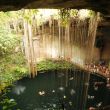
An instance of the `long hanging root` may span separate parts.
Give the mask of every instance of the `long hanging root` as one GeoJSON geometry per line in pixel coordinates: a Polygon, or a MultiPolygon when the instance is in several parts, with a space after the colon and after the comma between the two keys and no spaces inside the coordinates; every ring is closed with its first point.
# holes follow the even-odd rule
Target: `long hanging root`
{"type": "Polygon", "coordinates": [[[37,74],[36,65],[32,63],[30,63],[30,68],[31,78],[34,78],[37,74]]]}

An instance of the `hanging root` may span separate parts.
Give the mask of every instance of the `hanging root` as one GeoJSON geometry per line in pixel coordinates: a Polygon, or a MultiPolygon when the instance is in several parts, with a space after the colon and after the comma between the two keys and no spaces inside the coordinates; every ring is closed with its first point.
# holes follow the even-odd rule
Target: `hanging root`
{"type": "Polygon", "coordinates": [[[36,65],[32,63],[30,63],[30,70],[31,78],[34,78],[37,74],[36,65]]]}

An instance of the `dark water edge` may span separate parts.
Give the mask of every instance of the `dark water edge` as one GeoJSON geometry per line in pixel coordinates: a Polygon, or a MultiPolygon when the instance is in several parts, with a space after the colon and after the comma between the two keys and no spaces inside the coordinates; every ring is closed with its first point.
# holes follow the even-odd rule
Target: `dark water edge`
{"type": "MultiPolygon", "coordinates": [[[[80,70],[62,70],[56,71],[58,70],[54,71],[50,71],[43,73],[39,73],[36,77],[32,79],[28,77],[26,77],[14,83],[14,86],[10,87],[10,92],[7,92],[7,97],[8,97],[12,100],[16,101],[17,103],[18,104],[11,109],[12,110],[17,110],[18,107],[21,110],[87,110],[91,107],[100,108],[110,105],[110,92],[108,88],[106,86],[106,78],[100,75],[93,73],[88,73],[84,71],[80,70]]],[[[2,110],[2,108],[0,108],[0,110],[2,110]]]]}

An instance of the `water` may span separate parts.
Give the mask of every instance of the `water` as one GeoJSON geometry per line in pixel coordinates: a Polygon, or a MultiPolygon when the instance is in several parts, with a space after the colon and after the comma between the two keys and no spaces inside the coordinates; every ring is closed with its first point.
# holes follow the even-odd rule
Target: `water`
{"type": "Polygon", "coordinates": [[[110,105],[110,93],[108,89],[106,87],[106,80],[104,77],[100,76],[97,74],[89,74],[86,72],[78,70],[61,70],[59,71],[50,71],[38,74],[34,79],[29,79],[31,78],[26,77],[16,82],[15,82],[14,86],[10,87],[10,89],[11,91],[7,93],[7,95],[11,100],[15,100],[17,103],[17,105],[12,109],[10,110],[17,110],[18,107],[21,110],[86,110],[91,107],[100,107],[110,105]]]}

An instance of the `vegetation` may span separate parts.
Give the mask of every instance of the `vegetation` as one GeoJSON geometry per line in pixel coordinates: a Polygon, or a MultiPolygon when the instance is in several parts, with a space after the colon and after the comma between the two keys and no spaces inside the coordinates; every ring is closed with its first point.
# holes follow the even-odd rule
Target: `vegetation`
{"type": "Polygon", "coordinates": [[[6,55],[13,53],[13,51],[16,45],[17,46],[19,43],[19,39],[20,41],[19,37],[18,37],[14,34],[11,33],[11,31],[4,27],[1,27],[0,25],[0,58],[5,56],[6,55]]]}
{"type": "MultiPolygon", "coordinates": [[[[2,89],[7,86],[8,86],[14,82],[15,81],[28,75],[29,75],[28,69],[25,64],[25,59],[24,59],[22,54],[20,53],[18,53],[15,55],[16,54],[8,56],[3,59],[2,58],[2,62],[0,62],[2,64],[0,68],[1,72],[2,73],[0,77],[1,78],[0,82],[1,80],[1,86],[0,86],[1,88],[0,89],[2,89]]],[[[73,64],[67,61],[63,60],[55,60],[47,59],[45,60],[44,60],[40,62],[36,65],[37,69],[37,70],[41,72],[42,71],[44,72],[50,70],[56,70],[67,69],[76,68],[78,67],[73,64]]]]}
{"type": "MultiPolygon", "coordinates": [[[[15,100],[14,99],[10,99],[7,95],[8,92],[10,92],[10,89],[8,88],[3,91],[3,94],[0,95],[0,110],[2,109],[3,110],[12,110],[13,109],[14,110],[17,104],[15,100]]],[[[17,108],[16,108],[16,110],[21,110],[17,108]]]]}
{"type": "Polygon", "coordinates": [[[11,84],[15,81],[25,76],[26,75],[28,75],[28,69],[26,65],[25,60],[22,54],[23,53],[18,52],[20,53],[14,54],[7,56],[1,60],[0,61],[0,74],[1,72],[0,77],[0,90],[1,90],[5,87],[10,85],[11,84]]]}
{"type": "MultiPolygon", "coordinates": [[[[15,81],[19,79],[28,73],[27,70],[29,69],[27,69],[25,60],[24,56],[22,52],[21,43],[22,43],[21,39],[21,35],[16,33],[11,27],[10,29],[10,23],[11,18],[12,17],[9,17],[9,13],[8,12],[6,13],[0,12],[0,19],[1,17],[0,22],[0,91],[6,87],[7,86],[11,84],[15,81]],[[5,17],[5,21],[4,19],[5,17]],[[10,18],[9,20],[8,18],[9,18],[10,18]]],[[[11,13],[10,15],[11,16],[11,13]]]]}
{"type": "Polygon", "coordinates": [[[37,67],[38,71],[45,71],[52,70],[56,70],[67,69],[76,68],[78,67],[70,62],[63,60],[57,60],[47,59],[45,60],[44,60],[37,64],[37,67]]]}
{"type": "MultiPolygon", "coordinates": [[[[31,65],[33,60],[35,60],[35,56],[33,54],[34,52],[33,48],[32,39],[38,30],[35,29],[37,29],[37,25],[40,24],[41,26],[41,21],[40,20],[42,20],[45,18],[40,18],[44,16],[39,15],[39,20],[35,18],[37,17],[38,10],[34,9],[36,10],[23,10],[11,12],[5,12],[7,13],[1,12],[0,13],[0,90],[1,90],[5,87],[11,84],[15,81],[29,74],[28,68],[32,68],[31,67],[27,67],[27,63],[28,61],[28,65],[31,65]],[[28,42],[29,43],[25,44],[25,49],[29,50],[28,51],[29,56],[31,56],[31,58],[27,59],[27,62],[25,56],[23,52],[24,48],[24,45],[22,45],[23,41],[21,40],[23,39],[22,36],[24,36],[24,40],[28,42]],[[31,59],[31,64],[29,64],[30,62],[31,59]],[[38,23],[38,21],[40,22],[40,23],[38,23]]],[[[44,60],[46,61],[41,61],[40,63],[36,65],[38,71],[48,70],[53,69],[51,70],[59,69],[70,68],[74,67],[74,65],[66,61],[62,60],[59,61],[55,60],[44,60]]],[[[69,16],[77,16],[78,14],[78,10],[62,9],[61,8],[59,15],[62,20],[65,26],[68,21],[69,16]]],[[[59,27],[59,32],[60,33],[61,29],[59,27]]],[[[59,33],[59,35],[59,40],[61,36],[59,33]]],[[[66,35],[65,37],[67,37],[66,35]]],[[[34,65],[33,66],[34,68],[34,65]]]]}
{"type": "Polygon", "coordinates": [[[80,10],[67,8],[63,8],[59,10],[59,14],[61,21],[61,25],[64,26],[68,25],[69,21],[71,17],[76,18],[80,18],[78,19],[85,20],[83,19],[94,17],[94,16],[96,13],[94,11],[85,9],[80,10]]]}
{"type": "MultiPolygon", "coordinates": [[[[34,69],[34,65],[38,69],[36,70],[42,72],[40,71],[56,70],[67,69],[76,68],[78,67],[70,62],[69,62],[62,59],[60,60],[47,59],[40,62],[38,64],[32,65],[33,61],[35,62],[35,56],[33,55],[34,51],[33,46],[33,39],[32,39],[37,33],[37,26],[39,25],[41,26],[44,21],[40,21],[41,20],[45,19],[43,18],[41,19],[42,16],[40,15],[39,21],[37,18],[36,20],[36,16],[38,12],[38,10],[21,10],[17,12],[5,12],[7,13],[0,12],[0,92],[4,90],[4,95],[3,93],[0,97],[0,105],[2,106],[3,110],[11,110],[17,104],[15,100],[11,99],[5,95],[6,92],[8,92],[7,89],[3,89],[10,85],[13,85],[13,82],[22,78],[29,75],[29,73],[31,73],[32,72],[28,70],[34,69]],[[23,42],[22,39],[26,41],[28,43],[23,45],[22,46],[23,42]],[[27,51],[28,50],[27,54],[26,51],[24,53],[24,47],[27,51]],[[29,56],[26,60],[26,55],[29,56]],[[28,63],[28,67],[27,65],[28,63]]],[[[61,25],[66,26],[69,22],[70,17],[73,16],[78,16],[78,10],[62,9],[61,8],[59,15],[60,15],[61,25]]],[[[68,34],[68,39],[69,37],[69,25],[68,28],[68,32],[66,35],[68,34]]],[[[60,33],[61,30],[59,25],[59,33],[60,33]]],[[[59,40],[61,36],[59,34],[59,40]]],[[[33,74],[32,74],[33,76],[35,75],[33,74]]],[[[20,109],[15,109],[18,110],[20,109]]]]}
{"type": "MultiPolygon", "coordinates": [[[[13,82],[23,77],[28,75],[28,71],[26,70],[28,70],[25,65],[25,60],[24,60],[22,55],[21,53],[17,53],[15,57],[15,55],[11,55],[6,57],[1,61],[5,62],[0,64],[5,64],[1,66],[2,68],[1,67],[2,73],[1,75],[2,79],[2,87],[5,86],[3,87],[9,86],[10,83],[12,85],[13,82]]],[[[57,60],[47,59],[45,60],[44,60],[40,62],[36,65],[39,72],[44,72],[50,70],[56,70],[67,69],[76,68],[78,67],[69,62],[64,60],[57,60]]],[[[14,99],[10,99],[6,94],[6,93],[10,92],[10,89],[7,88],[3,90],[3,94],[0,95],[0,105],[2,108],[2,110],[10,110],[14,109],[19,110],[21,109],[18,109],[16,107],[17,104],[15,100],[14,99]]]]}

